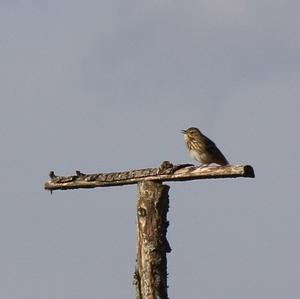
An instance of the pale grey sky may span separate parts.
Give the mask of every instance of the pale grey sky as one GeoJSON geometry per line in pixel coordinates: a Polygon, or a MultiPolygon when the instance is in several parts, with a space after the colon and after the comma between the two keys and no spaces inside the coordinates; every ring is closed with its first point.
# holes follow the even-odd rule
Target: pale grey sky
{"type": "Polygon", "coordinates": [[[135,298],[132,284],[135,256],[135,186],[56,192],[52,196],[42,189],[50,169],[61,175],[73,174],[77,168],[84,172],[106,172],[158,166],[163,159],[176,163],[191,163],[179,130],[194,125],[214,140],[232,164],[252,164],[256,173],[256,179],[236,179],[195,181],[182,183],[170,183],[169,241],[173,250],[168,256],[169,298],[222,299],[266,299],[298,298],[300,294],[300,200],[299,173],[300,75],[299,1],[230,0],[226,1],[133,1],[66,1],[32,1],[0,1],[0,98],[1,174],[2,190],[0,213],[0,298],[11,299],[97,299],[135,298]]]}

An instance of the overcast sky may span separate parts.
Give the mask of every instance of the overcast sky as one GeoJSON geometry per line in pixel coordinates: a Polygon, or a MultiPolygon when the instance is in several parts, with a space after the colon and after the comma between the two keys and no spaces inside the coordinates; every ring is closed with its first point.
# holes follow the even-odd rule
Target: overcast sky
{"type": "Polygon", "coordinates": [[[238,0],[217,1],[140,0],[80,1],[56,0],[2,1],[0,5],[0,103],[1,169],[0,234],[0,299],[98,299],[135,298],[132,280],[135,262],[135,210],[136,186],[101,188],[92,190],[58,191],[52,195],[42,189],[51,169],[59,175],[72,175],[76,169],[89,173],[117,171],[158,166],[164,159],[176,163],[194,163],[188,156],[180,130],[195,125],[216,142],[231,164],[250,164],[255,168],[256,179],[226,179],[171,183],[168,240],[173,250],[168,256],[169,298],[222,299],[266,299],[298,298],[300,294],[300,189],[299,185],[300,65],[300,25],[298,1],[238,0]]]}

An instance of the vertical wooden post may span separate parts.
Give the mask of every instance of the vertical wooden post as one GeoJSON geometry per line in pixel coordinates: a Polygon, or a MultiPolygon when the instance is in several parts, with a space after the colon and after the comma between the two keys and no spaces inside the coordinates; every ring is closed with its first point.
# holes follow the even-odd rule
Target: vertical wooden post
{"type": "Polygon", "coordinates": [[[136,265],[134,279],[134,283],[136,287],[136,299],[168,299],[167,288],[167,262],[166,253],[172,251],[166,238],[167,228],[168,227],[167,214],[169,207],[169,200],[168,195],[169,185],[164,185],[160,182],[148,181],[143,181],[138,183],[137,205],[136,232],[136,265]]]}

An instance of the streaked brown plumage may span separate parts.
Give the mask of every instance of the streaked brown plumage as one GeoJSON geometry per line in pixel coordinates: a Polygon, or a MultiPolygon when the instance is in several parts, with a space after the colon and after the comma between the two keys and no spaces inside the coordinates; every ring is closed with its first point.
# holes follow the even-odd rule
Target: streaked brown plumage
{"type": "Polygon", "coordinates": [[[182,130],[187,148],[192,158],[199,162],[204,166],[209,164],[214,163],[221,165],[227,165],[229,164],[227,160],[212,140],[211,140],[203,134],[202,134],[198,128],[192,127],[185,130],[182,130]]]}

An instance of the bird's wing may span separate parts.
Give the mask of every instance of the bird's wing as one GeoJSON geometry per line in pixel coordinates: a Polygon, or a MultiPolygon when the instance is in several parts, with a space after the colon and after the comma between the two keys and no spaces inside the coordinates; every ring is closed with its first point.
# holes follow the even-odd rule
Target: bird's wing
{"type": "Polygon", "coordinates": [[[229,164],[226,158],[225,157],[212,140],[211,141],[208,137],[204,136],[205,138],[205,149],[213,155],[219,162],[219,164],[220,164],[224,165],[229,164]]]}

